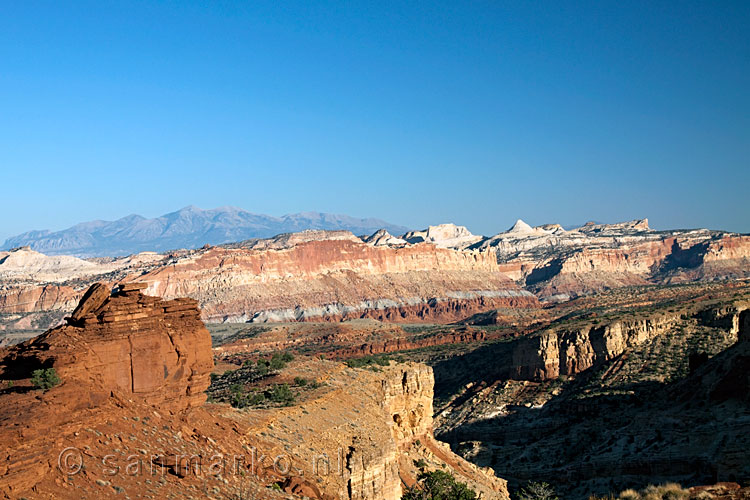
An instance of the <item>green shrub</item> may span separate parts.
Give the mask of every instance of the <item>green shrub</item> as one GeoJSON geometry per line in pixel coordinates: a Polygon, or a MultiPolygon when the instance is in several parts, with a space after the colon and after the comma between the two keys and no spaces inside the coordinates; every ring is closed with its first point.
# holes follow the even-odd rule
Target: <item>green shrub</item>
{"type": "Polygon", "coordinates": [[[465,483],[457,482],[453,475],[443,471],[434,471],[430,472],[421,472],[418,476],[418,483],[412,487],[408,489],[402,497],[402,500],[476,500],[477,496],[475,492],[468,487],[465,483]]]}
{"type": "Polygon", "coordinates": [[[263,359],[259,359],[256,364],[257,368],[257,370],[260,376],[266,376],[269,372],[269,362],[263,359]]]}
{"type": "Polygon", "coordinates": [[[58,385],[61,381],[54,368],[49,368],[45,369],[38,369],[33,371],[31,382],[34,387],[38,389],[46,390],[58,385]]]}
{"type": "Polygon", "coordinates": [[[247,401],[250,406],[255,406],[261,404],[266,401],[265,395],[261,392],[257,392],[259,393],[254,393],[250,395],[247,401]]]}
{"type": "Polygon", "coordinates": [[[308,382],[305,378],[297,376],[297,377],[294,378],[294,384],[297,386],[302,387],[306,386],[308,382]]]}
{"type": "Polygon", "coordinates": [[[377,366],[388,366],[390,362],[390,358],[387,356],[368,356],[370,355],[359,358],[354,358],[344,361],[351,368],[363,368],[367,367],[371,368],[377,368],[377,366]]]}
{"type": "Polygon", "coordinates": [[[276,385],[269,391],[268,396],[273,402],[285,404],[291,404],[295,399],[294,393],[291,390],[288,384],[279,384],[281,385],[276,385]]]}

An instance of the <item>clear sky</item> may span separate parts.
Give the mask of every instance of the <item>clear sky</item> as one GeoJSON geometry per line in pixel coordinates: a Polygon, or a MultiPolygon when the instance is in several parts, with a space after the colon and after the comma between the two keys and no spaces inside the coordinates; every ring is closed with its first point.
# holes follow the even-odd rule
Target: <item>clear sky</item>
{"type": "Polygon", "coordinates": [[[439,2],[286,2],[4,1],[0,2],[0,239],[31,229],[61,229],[83,220],[120,218],[133,212],[152,217],[192,204],[205,208],[230,205],[273,215],[311,210],[377,217],[416,228],[451,220],[479,233],[494,234],[521,218],[532,224],[623,220],[648,217],[656,228],[706,227],[750,232],[750,1],[439,2]]]}

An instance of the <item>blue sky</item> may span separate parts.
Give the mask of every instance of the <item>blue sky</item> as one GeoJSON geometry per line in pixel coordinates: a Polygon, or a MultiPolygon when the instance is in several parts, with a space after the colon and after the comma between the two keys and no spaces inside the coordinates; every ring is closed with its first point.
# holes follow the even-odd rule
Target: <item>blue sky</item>
{"type": "Polygon", "coordinates": [[[0,239],[29,229],[60,229],[90,218],[115,219],[133,212],[152,217],[192,204],[205,208],[230,205],[273,215],[310,210],[378,217],[416,228],[452,220],[478,233],[495,234],[520,217],[530,223],[608,221],[648,217],[657,228],[702,227],[750,232],[750,1],[546,2],[177,2],[26,2],[0,2],[0,211],[0,239]]]}

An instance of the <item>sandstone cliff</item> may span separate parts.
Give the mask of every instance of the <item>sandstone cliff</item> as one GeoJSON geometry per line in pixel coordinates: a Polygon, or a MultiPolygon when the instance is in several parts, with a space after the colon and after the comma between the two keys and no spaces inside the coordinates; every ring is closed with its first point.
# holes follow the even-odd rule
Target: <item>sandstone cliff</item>
{"type": "MultiPolygon", "coordinates": [[[[134,416],[169,414],[193,409],[203,404],[213,364],[210,346],[210,335],[201,321],[196,302],[190,299],[167,301],[140,294],[143,284],[124,284],[113,294],[105,284],[92,285],[65,324],[34,339],[0,352],[0,378],[4,379],[0,402],[0,441],[3,449],[0,455],[0,492],[15,498],[34,487],[33,498],[70,498],[81,493],[64,489],[56,468],[58,455],[68,442],[81,453],[84,445],[93,450],[90,438],[101,431],[90,430],[111,424],[113,415],[127,420],[134,416]],[[62,384],[47,391],[33,391],[29,382],[34,370],[54,369],[62,384]],[[52,484],[39,485],[47,478],[52,484]]],[[[88,451],[90,457],[101,457],[117,447],[110,446],[111,440],[99,440],[101,455],[88,451]]],[[[164,443],[151,442],[148,447],[159,453],[165,453],[164,443]]],[[[105,490],[98,495],[110,496],[105,490]]]]}
{"type": "Polygon", "coordinates": [[[198,300],[205,320],[215,322],[311,321],[371,318],[393,321],[454,321],[484,310],[499,307],[537,307],[536,298],[501,274],[492,252],[460,251],[423,244],[396,247],[370,245],[345,232],[308,231],[250,243],[156,256],[122,259],[101,263],[81,274],[71,274],[68,282],[52,285],[19,278],[0,286],[0,312],[6,327],[27,328],[46,322],[51,327],[64,311],[70,311],[83,292],[81,285],[104,277],[111,285],[122,280],[148,283],[147,293],[167,298],[188,296],[198,300]],[[58,315],[41,315],[37,313],[55,311],[58,315]]]}
{"type": "Polygon", "coordinates": [[[660,335],[675,334],[686,315],[697,318],[699,324],[724,329],[736,339],[740,328],[740,315],[749,305],[742,301],[722,306],[713,306],[695,311],[656,312],[642,317],[584,321],[580,326],[551,327],[540,333],[517,341],[513,343],[511,377],[528,380],[552,380],[562,375],[575,375],[596,365],[612,361],[630,348],[649,341],[660,335]]]}
{"type": "Polygon", "coordinates": [[[559,331],[551,330],[517,342],[514,347],[512,359],[512,375],[521,379],[536,380],[554,379],[561,375],[572,375],[583,371],[599,363],[610,361],[624,352],[627,348],[669,331],[679,318],[675,315],[660,315],[654,317],[632,320],[620,320],[598,326],[589,324],[576,329],[559,331]]]}
{"type": "Polygon", "coordinates": [[[748,295],[746,287],[738,294],[735,287],[717,298],[716,289],[697,298],[635,309],[628,307],[604,314],[600,310],[554,322],[536,336],[480,348],[460,358],[436,364],[439,394],[452,382],[446,374],[452,368],[473,376],[461,380],[436,415],[438,438],[451,442],[454,450],[477,464],[492,466],[497,474],[507,479],[511,488],[519,488],[529,481],[549,480],[561,497],[584,500],[594,493],[598,495],[672,481],[688,486],[738,480],[750,473],[750,436],[746,430],[750,421],[750,349],[748,295]]]}
{"type": "Polygon", "coordinates": [[[208,386],[208,376],[213,366],[210,335],[201,321],[196,302],[190,299],[180,299],[169,301],[143,295],[139,292],[146,285],[134,283],[122,285],[113,296],[106,285],[96,283],[88,290],[68,321],[68,325],[56,328],[11,350],[4,360],[4,378],[25,378],[36,368],[54,368],[60,376],[71,384],[80,384],[89,391],[107,396],[114,391],[128,397],[136,395],[152,405],[172,403],[180,407],[201,404],[205,399],[204,391],[208,386]]]}
{"type": "Polygon", "coordinates": [[[138,277],[138,280],[149,284],[148,292],[166,297],[187,295],[198,299],[208,321],[245,321],[334,320],[365,317],[402,321],[426,319],[449,320],[476,310],[478,303],[485,302],[484,306],[535,306],[536,299],[500,274],[493,253],[465,252],[438,248],[432,245],[416,245],[402,248],[378,247],[347,240],[319,240],[300,243],[280,250],[231,249],[213,248],[186,258],[138,277]]]}
{"type": "Polygon", "coordinates": [[[432,433],[432,406],[434,378],[431,367],[416,363],[392,364],[377,372],[366,369],[351,369],[331,362],[317,360],[289,373],[308,376],[325,372],[325,386],[299,405],[275,411],[258,411],[253,414],[255,432],[263,433],[268,443],[284,449],[293,457],[293,463],[302,471],[301,476],[316,478],[320,490],[342,500],[400,500],[404,484],[414,484],[418,472],[414,460],[423,460],[431,469],[445,467],[489,500],[509,498],[505,482],[490,471],[481,469],[453,454],[447,446],[435,440],[432,433]],[[289,442],[289,434],[297,437],[289,442]]]}

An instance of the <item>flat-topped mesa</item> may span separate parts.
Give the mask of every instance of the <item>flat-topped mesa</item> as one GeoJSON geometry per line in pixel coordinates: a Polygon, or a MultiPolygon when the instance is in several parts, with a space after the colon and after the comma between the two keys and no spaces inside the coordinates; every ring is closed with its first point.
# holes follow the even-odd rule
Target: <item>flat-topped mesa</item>
{"type": "Polygon", "coordinates": [[[424,242],[431,243],[443,248],[464,248],[469,246],[482,240],[482,236],[472,234],[466,227],[448,223],[434,226],[430,226],[426,229],[421,231],[411,231],[402,236],[403,239],[412,244],[424,242]]]}
{"type": "Polygon", "coordinates": [[[209,374],[213,367],[210,335],[201,320],[197,303],[194,299],[183,298],[167,301],[140,293],[147,284],[139,283],[122,283],[112,295],[106,285],[96,283],[90,287],[73,313],[67,320],[68,324],[53,329],[13,350],[5,371],[31,370],[35,367],[53,367],[65,384],[77,384],[83,390],[106,395],[119,393],[130,399],[136,397],[149,404],[168,404],[178,409],[202,404],[205,400],[204,392],[210,382],[209,374]]]}

